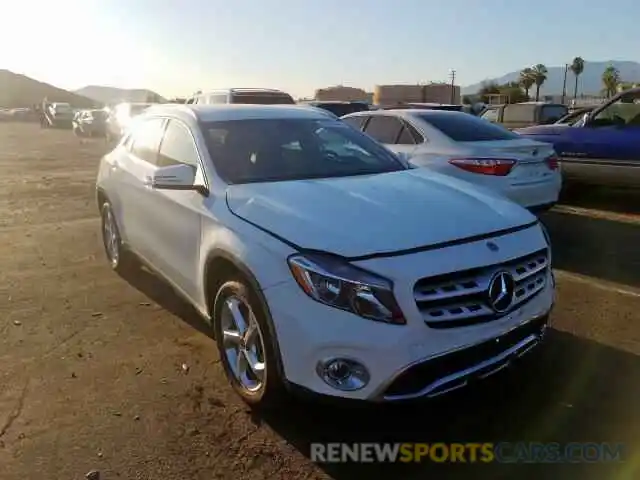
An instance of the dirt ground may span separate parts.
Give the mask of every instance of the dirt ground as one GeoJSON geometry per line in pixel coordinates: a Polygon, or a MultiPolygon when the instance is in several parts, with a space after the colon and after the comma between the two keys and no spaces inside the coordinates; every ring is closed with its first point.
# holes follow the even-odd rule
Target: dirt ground
{"type": "Polygon", "coordinates": [[[195,313],[152,275],[144,271],[127,282],[108,269],[100,246],[94,183],[97,163],[106,146],[102,140],[77,139],[67,130],[42,130],[31,124],[0,124],[0,479],[81,479],[91,469],[100,471],[102,479],[228,479],[481,478],[563,478],[632,480],[640,476],[640,217],[631,211],[637,199],[620,200],[615,215],[591,204],[564,206],[544,217],[555,243],[554,259],[559,286],[551,333],[544,344],[520,369],[495,377],[478,387],[438,400],[400,407],[338,407],[295,401],[266,417],[252,414],[226,385],[212,339],[195,313]],[[472,441],[623,442],[626,446],[625,463],[566,465],[398,465],[313,464],[309,459],[309,443],[326,441],[399,442],[472,441]]]}

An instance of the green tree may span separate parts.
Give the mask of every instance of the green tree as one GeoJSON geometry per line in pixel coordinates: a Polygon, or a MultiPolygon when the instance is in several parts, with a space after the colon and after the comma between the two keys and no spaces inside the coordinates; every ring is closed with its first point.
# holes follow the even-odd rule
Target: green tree
{"type": "Polygon", "coordinates": [[[506,84],[498,86],[499,92],[502,95],[506,96],[508,99],[508,103],[518,103],[528,101],[529,99],[528,93],[524,91],[519,82],[511,82],[506,84]]]}
{"type": "Polygon", "coordinates": [[[584,60],[580,57],[575,57],[572,62],[570,69],[574,75],[575,80],[574,89],[574,93],[573,97],[577,99],[578,87],[578,82],[579,76],[583,73],[585,65],[584,60]]]}
{"type": "Polygon", "coordinates": [[[499,95],[501,92],[498,84],[491,82],[487,82],[489,83],[484,83],[480,89],[477,94],[480,98],[481,101],[485,103],[489,103],[490,97],[492,95],[499,95]]]}
{"type": "Polygon", "coordinates": [[[616,94],[618,85],[620,84],[620,73],[613,65],[609,65],[604,71],[602,75],[603,91],[608,98],[616,94]]]}
{"type": "Polygon", "coordinates": [[[528,67],[523,69],[520,73],[519,81],[519,85],[523,88],[527,99],[529,98],[529,92],[530,88],[534,85],[535,81],[532,69],[528,67]]]}
{"type": "Polygon", "coordinates": [[[536,101],[539,101],[539,97],[540,89],[546,80],[548,71],[545,65],[541,64],[538,64],[532,68],[533,75],[534,81],[536,88],[536,98],[535,96],[536,101]]]}

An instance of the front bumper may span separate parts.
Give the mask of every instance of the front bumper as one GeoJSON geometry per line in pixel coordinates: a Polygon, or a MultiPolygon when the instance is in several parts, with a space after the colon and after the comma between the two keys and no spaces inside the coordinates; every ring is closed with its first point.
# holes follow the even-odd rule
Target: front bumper
{"type": "Polygon", "coordinates": [[[543,338],[554,299],[553,280],[548,286],[523,306],[504,317],[481,324],[449,329],[433,329],[422,323],[418,325],[390,325],[362,319],[352,314],[321,305],[307,297],[296,284],[281,284],[264,290],[275,323],[285,377],[287,381],[315,394],[375,402],[389,402],[436,396],[463,387],[472,381],[486,377],[504,368],[537,345],[543,338]],[[362,389],[355,391],[342,391],[328,385],[318,374],[318,365],[335,358],[354,360],[365,366],[369,373],[369,383],[362,389]]]}
{"type": "Polygon", "coordinates": [[[484,379],[504,369],[538,345],[543,338],[548,324],[548,315],[543,315],[498,336],[473,345],[410,365],[393,377],[388,383],[381,386],[378,393],[372,396],[371,400],[382,401],[397,401],[421,398],[431,398],[445,394],[466,386],[471,383],[484,379]]]}

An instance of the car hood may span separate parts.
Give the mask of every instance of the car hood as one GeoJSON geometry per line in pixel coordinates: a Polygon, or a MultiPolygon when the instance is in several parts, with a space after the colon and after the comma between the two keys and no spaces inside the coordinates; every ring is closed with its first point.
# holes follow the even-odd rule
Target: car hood
{"type": "Polygon", "coordinates": [[[514,130],[515,133],[526,135],[561,135],[565,133],[567,128],[573,128],[567,124],[554,124],[552,125],[540,125],[517,129],[514,130]]]}
{"type": "Polygon", "coordinates": [[[455,178],[419,169],[391,173],[363,176],[234,185],[227,188],[227,205],[235,215],[299,248],[329,252],[346,257],[351,257],[392,252],[457,240],[521,226],[535,221],[535,217],[523,208],[487,190],[455,178]]]}

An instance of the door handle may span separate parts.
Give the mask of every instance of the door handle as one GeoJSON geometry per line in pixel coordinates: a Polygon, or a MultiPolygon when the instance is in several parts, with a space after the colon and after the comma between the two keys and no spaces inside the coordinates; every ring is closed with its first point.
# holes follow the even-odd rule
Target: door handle
{"type": "Polygon", "coordinates": [[[119,163],[120,162],[114,161],[111,165],[111,170],[114,171],[118,170],[120,166],[119,163]]]}

